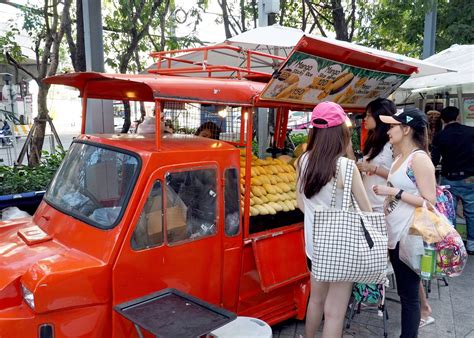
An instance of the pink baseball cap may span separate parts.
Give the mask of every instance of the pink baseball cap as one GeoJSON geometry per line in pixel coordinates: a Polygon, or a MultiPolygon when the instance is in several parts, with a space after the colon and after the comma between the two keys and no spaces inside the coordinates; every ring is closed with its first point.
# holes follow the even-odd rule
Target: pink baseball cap
{"type": "Polygon", "coordinates": [[[348,119],[348,118],[342,107],[338,104],[333,102],[326,101],[318,104],[313,110],[311,117],[311,125],[316,128],[329,128],[341,125],[345,123],[348,119]]]}

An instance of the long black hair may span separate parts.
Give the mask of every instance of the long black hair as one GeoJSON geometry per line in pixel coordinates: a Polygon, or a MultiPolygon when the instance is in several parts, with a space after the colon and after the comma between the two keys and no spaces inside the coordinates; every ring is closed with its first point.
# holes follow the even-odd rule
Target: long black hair
{"type": "Polygon", "coordinates": [[[382,123],[379,117],[381,115],[392,116],[397,112],[395,104],[390,100],[383,98],[377,98],[369,103],[366,108],[366,112],[369,112],[376,122],[376,126],[373,130],[369,130],[367,138],[364,145],[363,153],[367,158],[368,161],[374,159],[383,149],[385,145],[389,140],[388,134],[389,126],[388,124],[382,123]]]}

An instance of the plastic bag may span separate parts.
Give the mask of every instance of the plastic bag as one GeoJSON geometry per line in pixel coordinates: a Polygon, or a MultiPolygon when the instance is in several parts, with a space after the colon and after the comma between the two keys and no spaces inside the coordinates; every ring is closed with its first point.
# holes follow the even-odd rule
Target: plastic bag
{"type": "Polygon", "coordinates": [[[121,210],[121,207],[105,207],[107,208],[103,208],[95,209],[93,212],[89,217],[96,222],[105,226],[109,226],[114,223],[118,216],[121,210]]]}
{"type": "Polygon", "coordinates": [[[432,205],[428,204],[428,205],[425,204],[421,207],[416,208],[414,216],[413,224],[411,225],[409,233],[412,235],[420,235],[426,243],[431,244],[439,242],[453,230],[452,226],[445,216],[435,209],[432,205]]]}
{"type": "Polygon", "coordinates": [[[424,254],[425,251],[422,236],[410,234],[407,228],[402,235],[399,244],[399,259],[403,262],[419,275],[421,271],[421,258],[424,254]]]}
{"type": "Polygon", "coordinates": [[[25,217],[29,217],[30,215],[26,212],[22,210],[21,210],[17,207],[8,207],[1,210],[2,217],[1,218],[2,222],[3,221],[15,219],[25,217]]]}
{"type": "Polygon", "coordinates": [[[137,128],[137,133],[140,134],[152,134],[156,133],[155,117],[150,117],[146,116],[144,120],[137,128]]]}

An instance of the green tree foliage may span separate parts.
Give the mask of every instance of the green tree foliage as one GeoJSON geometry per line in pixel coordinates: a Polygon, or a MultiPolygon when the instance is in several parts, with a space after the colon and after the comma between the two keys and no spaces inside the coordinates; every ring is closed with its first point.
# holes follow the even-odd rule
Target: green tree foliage
{"type": "MultiPolygon", "coordinates": [[[[174,0],[110,0],[105,3],[104,14],[104,22],[107,29],[104,33],[104,51],[107,56],[105,62],[120,73],[131,72],[135,73],[143,71],[143,66],[149,58],[148,53],[153,52],[186,47],[195,42],[199,41],[194,35],[201,20],[200,12],[207,6],[207,1],[199,0],[189,12],[180,8],[176,9],[174,0]],[[176,37],[177,21],[181,24],[189,24],[190,20],[194,26],[190,35],[183,38],[176,37]]],[[[131,125],[130,114],[130,105],[128,101],[124,101],[124,121],[122,132],[127,133],[131,125]]],[[[142,105],[142,116],[146,113],[142,105]]]]}
{"type": "MultiPolygon", "coordinates": [[[[42,152],[47,119],[49,119],[49,115],[47,105],[47,97],[50,86],[43,83],[43,79],[56,74],[60,63],[59,59],[61,44],[67,23],[67,14],[71,8],[72,0],[44,0],[41,4],[37,5],[20,6],[23,15],[23,31],[27,32],[33,43],[33,50],[35,54],[37,72],[33,74],[22,66],[19,60],[9,51],[6,54],[7,61],[11,64],[27,73],[38,85],[39,89],[37,103],[38,101],[38,115],[34,122],[36,126],[34,134],[32,136],[28,161],[29,166],[35,166],[39,165],[42,152]]],[[[6,2],[6,4],[19,7],[12,3],[6,2]]]]}
{"type": "Polygon", "coordinates": [[[17,60],[22,61],[25,57],[22,52],[21,48],[15,39],[19,34],[19,30],[12,24],[9,31],[4,35],[0,36],[0,64],[7,64],[6,54],[7,52],[13,57],[17,60]]]}
{"type": "MultiPolygon", "coordinates": [[[[358,26],[357,16],[365,15],[361,10],[366,8],[366,0],[327,0],[323,1],[305,0],[280,0],[280,11],[277,15],[277,21],[280,25],[299,28],[308,33],[315,33],[326,37],[330,31],[336,34],[336,38],[345,41],[351,41],[358,26]]],[[[227,38],[245,31],[248,29],[257,27],[258,15],[257,1],[253,0],[218,0],[223,17],[216,20],[217,24],[222,22],[227,38]]]]}
{"type": "Polygon", "coordinates": [[[198,24],[202,21],[201,14],[207,5],[207,1],[197,1],[195,6],[188,11],[176,7],[174,0],[110,0],[105,3],[103,12],[105,29],[104,34],[104,51],[107,56],[105,61],[108,65],[121,73],[142,71],[144,63],[149,60],[148,54],[153,51],[160,51],[187,47],[194,43],[200,43],[195,34],[198,24]],[[178,25],[192,25],[192,33],[185,37],[176,37],[176,30],[178,25]]]}
{"type": "MultiPolygon", "coordinates": [[[[423,38],[425,13],[433,7],[432,1],[420,0],[409,1],[401,0],[379,0],[375,3],[365,3],[366,15],[362,20],[361,26],[355,40],[365,45],[387,50],[414,57],[420,57],[423,49],[423,38]]],[[[435,48],[437,53],[455,44],[474,44],[474,27],[472,23],[474,8],[472,0],[437,0],[437,24],[435,48]]]]}
{"type": "Polygon", "coordinates": [[[23,166],[17,166],[13,167],[7,166],[0,166],[0,195],[14,194],[33,191],[40,191],[45,190],[59,167],[66,153],[63,149],[58,147],[56,153],[48,153],[47,151],[43,151],[42,157],[38,166],[33,167],[23,166]]]}

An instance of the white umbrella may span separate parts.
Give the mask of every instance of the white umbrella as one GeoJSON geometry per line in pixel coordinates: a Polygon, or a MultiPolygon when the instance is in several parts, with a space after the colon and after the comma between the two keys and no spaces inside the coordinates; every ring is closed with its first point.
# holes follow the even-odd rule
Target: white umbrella
{"type": "Polygon", "coordinates": [[[405,82],[400,88],[414,92],[446,91],[452,89],[452,92],[456,92],[456,88],[460,87],[467,91],[473,92],[474,82],[474,45],[454,45],[449,48],[426,59],[426,61],[441,67],[454,69],[458,72],[453,72],[430,75],[416,78],[412,78],[405,82]]]}

